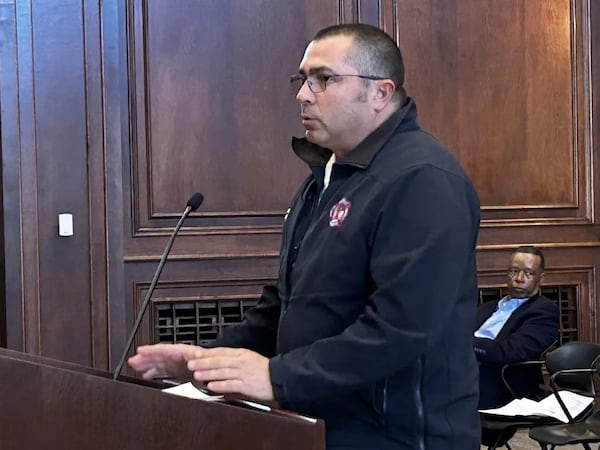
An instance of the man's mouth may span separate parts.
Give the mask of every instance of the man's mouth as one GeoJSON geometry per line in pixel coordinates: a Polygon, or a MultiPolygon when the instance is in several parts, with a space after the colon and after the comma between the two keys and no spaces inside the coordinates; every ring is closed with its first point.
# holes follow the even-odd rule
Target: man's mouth
{"type": "Polygon", "coordinates": [[[307,129],[314,129],[317,125],[317,119],[313,117],[305,115],[301,116],[302,121],[302,125],[307,129]]]}

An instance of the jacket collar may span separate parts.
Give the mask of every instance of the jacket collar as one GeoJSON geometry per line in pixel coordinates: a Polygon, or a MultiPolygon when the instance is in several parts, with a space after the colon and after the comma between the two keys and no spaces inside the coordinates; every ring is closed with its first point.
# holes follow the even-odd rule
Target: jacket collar
{"type": "MultiPolygon", "coordinates": [[[[343,160],[337,160],[335,164],[349,165],[363,169],[369,166],[374,157],[381,148],[389,139],[396,130],[401,131],[406,131],[418,129],[419,127],[416,121],[417,112],[415,103],[413,99],[409,97],[406,104],[397,110],[382,124],[370,134],[354,149],[343,160]]],[[[308,164],[310,168],[320,167],[324,167],[332,154],[331,150],[319,146],[310,142],[305,138],[300,138],[292,137],[292,147],[297,156],[308,164]]]]}

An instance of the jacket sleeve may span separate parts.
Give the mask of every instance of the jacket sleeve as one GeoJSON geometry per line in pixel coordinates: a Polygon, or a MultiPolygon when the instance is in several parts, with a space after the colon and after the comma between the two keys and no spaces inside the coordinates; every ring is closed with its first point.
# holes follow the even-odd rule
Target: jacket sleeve
{"type": "Polygon", "coordinates": [[[558,339],[559,317],[559,311],[557,305],[544,298],[540,298],[525,312],[521,320],[514,317],[518,310],[509,318],[505,326],[510,325],[511,319],[519,320],[518,326],[504,333],[500,332],[496,339],[475,338],[474,348],[477,358],[481,363],[496,364],[501,365],[538,359],[543,352],[558,339]]]}
{"type": "Polygon", "coordinates": [[[276,285],[267,285],[264,288],[260,299],[256,306],[248,310],[244,315],[242,322],[223,328],[216,340],[211,343],[208,347],[223,347],[246,348],[257,352],[265,356],[270,357],[275,354],[276,337],[280,311],[280,302],[278,296],[276,285]]]}
{"type": "Polygon", "coordinates": [[[274,357],[270,361],[271,379],[276,399],[294,402],[307,402],[380,380],[418,362],[435,343],[440,343],[439,352],[444,352],[445,340],[442,336],[460,336],[466,350],[472,352],[472,335],[476,309],[476,281],[475,248],[479,224],[479,202],[468,180],[433,166],[425,165],[414,169],[383,189],[371,201],[372,226],[369,231],[370,260],[356,262],[365,265],[370,279],[365,282],[373,288],[366,294],[364,312],[340,334],[318,340],[311,344],[274,357]]]}

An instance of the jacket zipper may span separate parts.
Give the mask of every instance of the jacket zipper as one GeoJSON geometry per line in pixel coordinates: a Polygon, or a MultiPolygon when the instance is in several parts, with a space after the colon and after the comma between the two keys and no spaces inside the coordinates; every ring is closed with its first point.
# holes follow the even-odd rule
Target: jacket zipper
{"type": "Polygon", "coordinates": [[[387,412],[387,398],[388,382],[388,378],[386,377],[384,381],[383,391],[382,406],[382,420],[380,425],[385,426],[386,422],[387,412]]]}
{"type": "Polygon", "coordinates": [[[417,418],[419,422],[420,428],[418,435],[418,450],[425,450],[424,435],[424,409],[422,395],[421,390],[422,370],[423,362],[421,357],[418,364],[418,377],[416,377],[416,382],[414,386],[415,391],[416,411],[417,418]]]}

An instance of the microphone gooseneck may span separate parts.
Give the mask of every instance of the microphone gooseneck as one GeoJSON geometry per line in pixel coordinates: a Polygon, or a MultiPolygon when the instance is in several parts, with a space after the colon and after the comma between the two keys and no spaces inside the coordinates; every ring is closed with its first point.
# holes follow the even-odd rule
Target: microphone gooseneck
{"type": "Polygon", "coordinates": [[[128,338],[125,348],[113,374],[113,379],[116,380],[120,374],[136,334],[141,324],[142,319],[147,308],[159,277],[161,273],[176,236],[184,221],[191,212],[197,210],[202,203],[204,199],[203,195],[197,191],[187,202],[186,207],[172,233],[161,257],[159,263],[155,272],[149,288],[142,303],[135,322],[128,338]]]}

